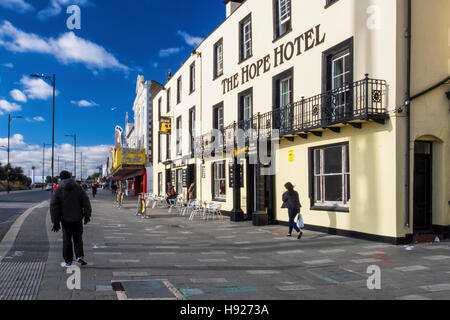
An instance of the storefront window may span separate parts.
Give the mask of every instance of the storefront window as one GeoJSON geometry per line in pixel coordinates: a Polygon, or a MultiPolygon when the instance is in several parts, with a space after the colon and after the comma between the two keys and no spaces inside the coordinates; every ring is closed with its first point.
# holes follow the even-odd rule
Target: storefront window
{"type": "Polygon", "coordinates": [[[350,200],[349,157],[348,152],[349,148],[347,143],[343,145],[337,145],[318,148],[313,149],[313,162],[314,205],[319,206],[334,207],[339,206],[348,207],[348,201],[350,200]]]}
{"type": "Polygon", "coordinates": [[[182,194],[183,186],[183,171],[182,169],[178,169],[176,172],[176,191],[178,194],[182,194]]]}
{"type": "Polygon", "coordinates": [[[218,162],[214,163],[212,167],[212,171],[213,177],[212,176],[213,184],[213,195],[214,199],[219,199],[221,200],[226,198],[226,186],[225,167],[225,163],[224,161],[222,162],[218,162]]]}

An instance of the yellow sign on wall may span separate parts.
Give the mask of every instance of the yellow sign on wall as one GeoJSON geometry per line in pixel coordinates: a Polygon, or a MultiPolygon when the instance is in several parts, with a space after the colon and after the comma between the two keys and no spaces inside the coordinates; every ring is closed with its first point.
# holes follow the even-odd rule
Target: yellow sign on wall
{"type": "Polygon", "coordinates": [[[288,154],[289,158],[289,162],[294,162],[294,152],[293,150],[289,150],[288,154]]]}
{"type": "Polygon", "coordinates": [[[171,118],[169,117],[161,117],[160,120],[160,133],[163,134],[170,134],[171,132],[171,118]]]}

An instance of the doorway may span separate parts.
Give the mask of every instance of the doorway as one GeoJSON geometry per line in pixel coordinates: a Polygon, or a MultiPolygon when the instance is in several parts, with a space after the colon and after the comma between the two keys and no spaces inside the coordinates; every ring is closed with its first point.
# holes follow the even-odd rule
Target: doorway
{"type": "MultiPolygon", "coordinates": [[[[194,164],[190,165],[188,165],[187,170],[187,185],[188,191],[191,185],[191,184],[196,182],[196,165],[194,164]]],[[[196,194],[196,187],[194,184],[194,197],[191,199],[196,199],[197,195],[196,194]]],[[[189,200],[191,200],[190,198],[189,200]]]]}
{"type": "Polygon", "coordinates": [[[414,233],[428,232],[432,231],[432,142],[415,142],[414,147],[414,175],[413,198],[413,223],[414,233]]]}
{"type": "Polygon", "coordinates": [[[257,166],[249,163],[247,157],[247,166],[246,170],[247,174],[246,180],[247,184],[247,189],[246,187],[247,194],[246,196],[247,200],[246,207],[247,219],[252,221],[252,216],[254,212],[258,210],[257,206],[258,202],[257,193],[257,166]]]}
{"type": "Polygon", "coordinates": [[[248,170],[253,173],[250,181],[253,181],[252,186],[248,192],[253,195],[251,198],[252,202],[251,207],[253,211],[266,212],[268,213],[268,224],[276,224],[275,213],[274,197],[275,183],[275,175],[263,175],[263,169],[267,169],[269,166],[259,165],[253,165],[253,170],[248,170]]]}

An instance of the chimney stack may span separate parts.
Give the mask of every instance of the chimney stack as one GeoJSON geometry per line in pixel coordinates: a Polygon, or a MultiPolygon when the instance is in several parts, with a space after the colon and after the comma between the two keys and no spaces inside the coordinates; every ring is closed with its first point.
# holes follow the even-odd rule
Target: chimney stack
{"type": "Polygon", "coordinates": [[[224,2],[226,6],[226,18],[227,18],[239,8],[239,6],[246,0],[224,0],[224,2]]]}

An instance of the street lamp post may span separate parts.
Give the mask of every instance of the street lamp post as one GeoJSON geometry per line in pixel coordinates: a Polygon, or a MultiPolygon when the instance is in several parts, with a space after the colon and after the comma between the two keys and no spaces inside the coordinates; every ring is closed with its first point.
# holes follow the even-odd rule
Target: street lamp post
{"type": "MultiPolygon", "coordinates": [[[[44,189],[45,179],[45,169],[44,171],[45,165],[45,150],[46,146],[51,146],[51,144],[49,144],[43,143],[43,160],[42,164],[43,162],[42,169],[42,180],[43,178],[42,185],[42,189],[44,189]]],[[[52,184],[53,182],[53,176],[52,178],[52,184]]]]}
{"type": "Polygon", "coordinates": [[[74,139],[74,175],[76,181],[76,152],[77,154],[76,149],[76,134],[72,135],[64,135],[67,137],[73,137],[74,139]]]}
{"type": "Polygon", "coordinates": [[[80,178],[82,182],[83,180],[83,154],[82,152],[78,152],[76,153],[81,154],[81,159],[80,157],[81,161],[81,171],[80,178]]]}
{"type": "Polygon", "coordinates": [[[56,76],[54,73],[53,76],[46,76],[42,74],[41,75],[33,74],[32,73],[31,77],[38,78],[42,78],[51,81],[53,89],[53,95],[52,116],[52,159],[51,163],[52,171],[52,182],[53,184],[54,176],[54,139],[55,119],[55,94],[56,76]]]}
{"type": "Polygon", "coordinates": [[[21,116],[11,116],[11,114],[9,114],[8,117],[8,137],[7,156],[7,167],[6,171],[7,179],[7,191],[8,195],[10,191],[9,181],[9,177],[10,161],[10,124],[13,119],[23,119],[23,117],[21,116]]]}

